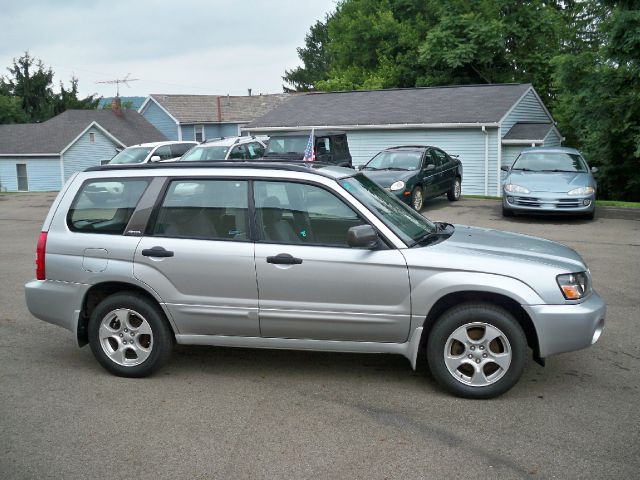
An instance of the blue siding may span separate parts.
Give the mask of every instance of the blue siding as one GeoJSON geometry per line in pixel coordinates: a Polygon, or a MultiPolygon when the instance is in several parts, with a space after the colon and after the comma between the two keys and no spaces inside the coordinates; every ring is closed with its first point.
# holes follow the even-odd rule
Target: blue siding
{"type": "Polygon", "coordinates": [[[544,140],[544,146],[547,147],[560,147],[562,142],[562,138],[556,133],[555,129],[551,129],[551,130],[547,135],[544,140]]]}
{"type": "MultiPolygon", "coordinates": [[[[411,144],[437,146],[452,155],[458,155],[463,164],[463,182],[462,189],[464,194],[485,194],[485,134],[478,128],[476,129],[427,129],[419,130],[351,131],[347,132],[349,146],[353,159],[354,167],[365,163],[376,154],[388,147],[411,144]]],[[[489,155],[489,165],[487,173],[489,195],[496,195],[498,190],[498,168],[497,164],[498,148],[498,129],[488,129],[489,155]]]]}
{"type": "Polygon", "coordinates": [[[506,135],[513,125],[518,122],[538,122],[542,123],[547,122],[553,122],[553,119],[548,116],[539,100],[532,90],[530,90],[502,122],[502,136],[506,135]]]}
{"type": "Polygon", "coordinates": [[[151,124],[166,136],[168,140],[178,140],[178,127],[172,118],[168,115],[153,101],[149,101],[141,113],[151,124]]]}
{"type": "Polygon", "coordinates": [[[109,138],[98,128],[93,127],[86,132],[63,154],[63,158],[65,181],[75,172],[82,171],[90,167],[100,165],[101,160],[110,160],[117,152],[116,148],[117,144],[109,138]],[[94,134],[94,142],[90,142],[90,133],[94,134]]]}
{"type": "MultiPolygon", "coordinates": [[[[235,136],[239,136],[238,129],[238,124],[234,123],[224,123],[222,124],[204,124],[204,134],[206,139],[235,136]]],[[[182,124],[180,128],[182,132],[182,140],[187,141],[195,141],[195,125],[203,125],[203,124],[182,124]]]]}
{"type": "Polygon", "coordinates": [[[28,187],[28,191],[51,191],[60,190],[61,184],[60,159],[57,157],[0,157],[0,191],[5,191],[14,192],[18,191],[16,164],[26,164],[28,187]]]}

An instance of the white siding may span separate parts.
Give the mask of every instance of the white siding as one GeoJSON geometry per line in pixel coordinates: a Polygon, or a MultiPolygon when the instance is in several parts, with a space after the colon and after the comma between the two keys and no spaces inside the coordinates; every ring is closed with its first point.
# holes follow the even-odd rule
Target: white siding
{"type": "Polygon", "coordinates": [[[61,189],[60,159],[57,157],[0,157],[0,191],[5,191],[14,192],[18,191],[17,179],[16,164],[26,164],[28,187],[28,191],[53,191],[61,189]]]}
{"type": "Polygon", "coordinates": [[[117,152],[115,143],[105,135],[100,129],[93,127],[83,134],[63,155],[65,181],[75,172],[82,171],[90,167],[100,165],[101,161],[111,159],[117,152]],[[90,142],[89,134],[94,133],[94,142],[90,142]]]}
{"type": "Polygon", "coordinates": [[[510,145],[508,146],[503,146],[502,153],[502,165],[511,166],[515,160],[522,150],[530,147],[527,145],[510,145]]]}
{"type": "MultiPolygon", "coordinates": [[[[347,131],[349,147],[353,158],[354,166],[364,164],[376,154],[388,147],[403,145],[429,145],[439,147],[451,155],[458,155],[463,165],[463,181],[462,188],[463,194],[476,194],[483,195],[485,191],[485,135],[479,127],[474,129],[441,129],[369,131],[347,131]]],[[[489,146],[488,195],[495,195],[497,188],[497,158],[498,148],[497,129],[487,129],[489,146]]]]}
{"type": "Polygon", "coordinates": [[[552,128],[545,138],[544,141],[544,146],[547,147],[560,147],[562,142],[562,138],[556,133],[556,130],[552,128]]]}
{"type": "Polygon", "coordinates": [[[534,90],[530,90],[513,109],[502,122],[502,136],[506,135],[513,125],[518,122],[538,122],[540,123],[553,122],[553,119],[548,116],[544,108],[533,91],[534,90]]]}

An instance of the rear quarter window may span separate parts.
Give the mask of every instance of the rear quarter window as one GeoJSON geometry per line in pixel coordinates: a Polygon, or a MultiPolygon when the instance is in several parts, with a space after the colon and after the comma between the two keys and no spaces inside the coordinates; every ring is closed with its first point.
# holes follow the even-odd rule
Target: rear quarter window
{"type": "Polygon", "coordinates": [[[70,230],[77,232],[120,235],[124,233],[126,227],[141,197],[149,183],[149,179],[111,179],[89,180],[83,184],[75,198],[67,214],[67,224],[70,230]]]}

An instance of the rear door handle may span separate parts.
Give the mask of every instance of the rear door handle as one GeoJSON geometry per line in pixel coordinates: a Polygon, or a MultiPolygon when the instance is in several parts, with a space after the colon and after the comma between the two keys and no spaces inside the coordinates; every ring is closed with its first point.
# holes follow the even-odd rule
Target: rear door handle
{"type": "Polygon", "coordinates": [[[169,251],[160,246],[155,246],[150,249],[143,249],[141,253],[143,256],[152,257],[174,257],[174,251],[169,251]]]}
{"type": "Polygon", "coordinates": [[[292,255],[284,253],[273,256],[268,256],[266,260],[267,263],[276,264],[285,264],[287,265],[302,264],[303,260],[300,258],[293,257],[292,255]]]}

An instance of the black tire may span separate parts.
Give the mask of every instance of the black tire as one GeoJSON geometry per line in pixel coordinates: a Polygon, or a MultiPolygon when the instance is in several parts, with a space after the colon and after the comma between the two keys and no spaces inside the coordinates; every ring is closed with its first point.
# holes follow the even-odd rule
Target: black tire
{"type": "Polygon", "coordinates": [[[514,217],[514,213],[512,210],[508,209],[503,206],[502,209],[502,213],[503,217],[514,217]]]}
{"type": "Polygon", "coordinates": [[[590,220],[594,220],[595,218],[595,207],[594,210],[591,212],[587,213],[584,217],[585,219],[590,220]]]}
{"type": "Polygon", "coordinates": [[[447,197],[449,201],[457,201],[460,199],[461,195],[461,179],[458,175],[455,179],[451,189],[447,192],[447,197]]]}
{"type": "Polygon", "coordinates": [[[421,211],[424,205],[424,192],[421,186],[417,186],[412,190],[411,201],[411,205],[417,212],[421,211]]]}
{"type": "Polygon", "coordinates": [[[492,398],[503,394],[515,385],[521,376],[526,363],[527,345],[525,334],[515,318],[503,308],[488,303],[467,303],[449,309],[437,320],[428,337],[426,354],[429,368],[433,376],[439,384],[454,395],[467,398],[480,399],[492,398]],[[454,365],[460,360],[460,367],[453,374],[445,362],[445,352],[447,348],[456,349],[451,361],[454,365]],[[456,332],[465,332],[471,346],[467,346],[460,350],[462,343],[450,337],[456,332]],[[502,335],[492,342],[487,343],[482,341],[487,335],[486,324],[502,335]],[[510,353],[510,362],[506,368],[501,368],[491,358],[508,358],[510,353]],[[471,334],[483,336],[478,340],[470,340],[471,334]],[[478,386],[469,384],[473,379],[477,378],[478,386]]]}
{"type": "Polygon", "coordinates": [[[109,372],[118,376],[137,378],[150,375],[164,364],[169,358],[173,349],[174,337],[163,311],[157,304],[143,295],[133,292],[124,292],[111,295],[105,299],[95,308],[90,317],[88,328],[89,344],[94,355],[100,364],[109,372]],[[104,322],[115,333],[101,339],[100,329],[104,322]],[[116,312],[127,317],[122,325],[116,312]],[[123,364],[116,363],[118,354],[123,358],[123,364]],[[147,335],[146,330],[151,330],[147,335]]]}

